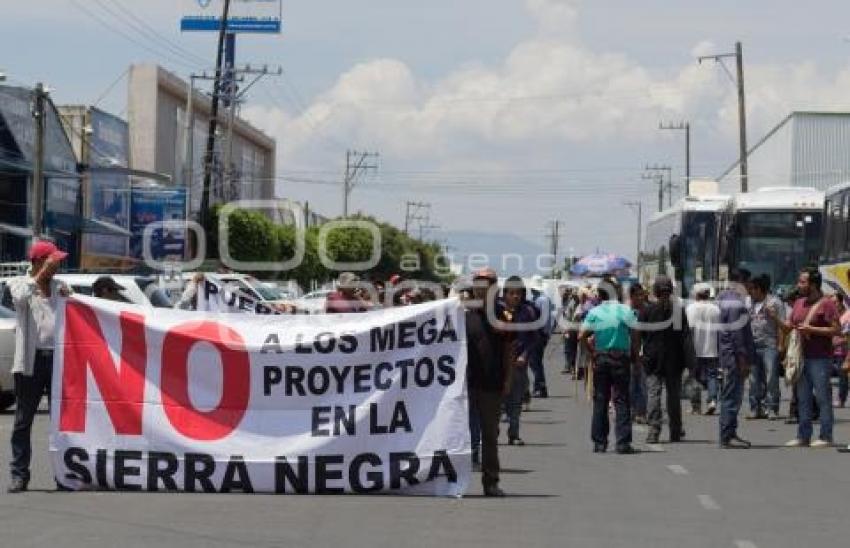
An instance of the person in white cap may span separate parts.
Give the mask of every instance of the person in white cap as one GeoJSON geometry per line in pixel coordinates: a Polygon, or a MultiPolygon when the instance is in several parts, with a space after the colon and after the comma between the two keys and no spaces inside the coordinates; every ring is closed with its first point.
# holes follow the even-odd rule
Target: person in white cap
{"type": "MultiPolygon", "coordinates": [[[[694,286],[695,301],[686,306],[686,314],[692,337],[697,363],[695,377],[699,377],[700,382],[704,378],[707,388],[707,402],[706,415],[712,415],[717,411],[720,379],[718,352],[718,336],[720,313],[720,308],[711,301],[711,285],[699,283],[694,286]]],[[[698,414],[701,394],[698,387],[693,387],[697,400],[692,400],[693,414],[698,414]]]]}
{"type": "Polygon", "coordinates": [[[55,316],[59,297],[69,295],[68,287],[54,278],[61,262],[67,255],[51,242],[41,239],[33,243],[29,253],[31,267],[27,275],[11,279],[8,283],[17,317],[14,360],[12,369],[16,402],[14,425],[11,438],[12,458],[10,465],[11,479],[7,490],[11,493],[26,491],[30,480],[31,444],[31,427],[43,394],[50,391],[52,374],[55,324],[55,316]]]}

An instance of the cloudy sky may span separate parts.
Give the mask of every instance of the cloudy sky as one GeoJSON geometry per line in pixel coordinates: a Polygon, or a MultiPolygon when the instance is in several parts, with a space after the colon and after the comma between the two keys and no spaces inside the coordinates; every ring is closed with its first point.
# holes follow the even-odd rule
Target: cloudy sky
{"type": "MultiPolygon", "coordinates": [[[[693,129],[693,176],[715,177],[734,161],[737,149],[737,106],[734,86],[720,66],[696,63],[696,55],[732,52],[736,39],[744,43],[750,142],[760,137],[792,109],[850,109],[850,6],[846,2],[769,0],[694,2],[662,0],[432,0],[426,3],[400,0],[283,0],[284,31],[281,37],[240,37],[237,62],[281,64],[286,76],[267,80],[253,91],[244,115],[278,139],[278,189],[281,196],[310,201],[313,208],[333,217],[341,211],[341,180],[347,148],[381,152],[379,172],[362,180],[353,195],[352,207],[402,225],[405,200],[431,202],[431,236],[470,252],[470,233],[495,233],[488,251],[525,252],[524,246],[544,246],[548,221],[562,221],[562,249],[582,253],[598,249],[634,255],[636,218],[623,201],[640,199],[651,212],[657,202],[651,183],[640,179],[644,163],[670,163],[676,182],[684,176],[683,135],[656,129],[660,121],[689,120],[693,129]]],[[[16,82],[47,81],[59,103],[91,103],[104,96],[100,105],[118,114],[126,105],[126,80],[106,92],[131,62],[159,62],[182,76],[214,57],[214,36],[178,33],[181,0],[6,0],[0,38],[0,68],[16,82]]]]}

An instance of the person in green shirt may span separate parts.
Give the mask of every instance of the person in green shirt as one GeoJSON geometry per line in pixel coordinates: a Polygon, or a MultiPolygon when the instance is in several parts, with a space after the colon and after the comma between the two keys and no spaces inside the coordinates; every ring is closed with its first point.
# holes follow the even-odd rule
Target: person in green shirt
{"type": "Polygon", "coordinates": [[[583,322],[579,338],[590,356],[593,369],[593,409],[591,435],[595,453],[604,453],[607,449],[610,426],[608,415],[609,403],[613,400],[616,417],[616,451],[620,454],[633,454],[630,396],[631,364],[635,362],[639,345],[639,337],[634,327],[637,320],[633,309],[621,303],[621,286],[613,279],[605,279],[596,289],[602,303],[590,311],[583,322]]]}

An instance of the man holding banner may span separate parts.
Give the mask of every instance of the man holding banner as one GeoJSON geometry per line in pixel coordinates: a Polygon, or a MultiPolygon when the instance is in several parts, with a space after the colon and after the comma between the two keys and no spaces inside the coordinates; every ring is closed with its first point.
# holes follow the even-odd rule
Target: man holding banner
{"type": "MultiPolygon", "coordinates": [[[[302,316],[267,314],[246,306],[246,313],[216,313],[145,309],[122,303],[80,296],[65,300],[56,312],[56,348],[50,450],[57,482],[68,488],[226,493],[230,492],[296,494],[382,493],[459,496],[466,491],[471,473],[466,374],[465,316],[458,300],[444,300],[415,307],[393,308],[361,314],[302,316]]],[[[493,462],[500,390],[487,384],[475,400],[487,406],[487,494],[497,494],[498,459],[493,462]]],[[[197,298],[209,300],[219,294],[207,283],[197,298]]]]}
{"type": "Polygon", "coordinates": [[[29,253],[31,268],[27,275],[11,279],[9,285],[17,316],[14,360],[12,369],[16,402],[14,427],[11,439],[12,452],[11,469],[11,480],[7,490],[11,493],[19,493],[27,490],[30,479],[31,445],[31,431],[34,418],[44,393],[51,385],[56,314],[60,296],[65,296],[70,292],[65,285],[54,278],[61,262],[68,255],[49,241],[43,240],[33,242],[29,253]]]}

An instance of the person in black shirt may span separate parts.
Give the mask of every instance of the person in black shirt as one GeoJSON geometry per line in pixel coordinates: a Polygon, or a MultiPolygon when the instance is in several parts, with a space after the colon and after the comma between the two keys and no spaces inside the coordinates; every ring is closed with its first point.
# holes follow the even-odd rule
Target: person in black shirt
{"type": "Polygon", "coordinates": [[[647,378],[647,420],[649,428],[646,442],[652,444],[658,443],[662,426],[662,413],[661,396],[662,390],[666,390],[666,400],[671,442],[679,442],[683,437],[681,402],[682,375],[687,359],[685,348],[687,342],[688,324],[680,303],[672,299],[673,289],[672,281],[667,276],[658,276],[653,285],[653,292],[657,300],[648,304],[640,311],[639,320],[643,335],[643,363],[647,378]]]}
{"type": "Polygon", "coordinates": [[[476,418],[480,427],[482,482],[485,496],[496,497],[504,496],[504,492],[498,487],[500,466],[498,456],[499,421],[502,403],[510,378],[508,374],[509,360],[505,359],[504,345],[500,335],[489,320],[497,318],[496,303],[498,278],[494,270],[487,268],[477,271],[473,276],[473,300],[467,302],[466,323],[468,358],[467,381],[471,416],[476,418]]]}

